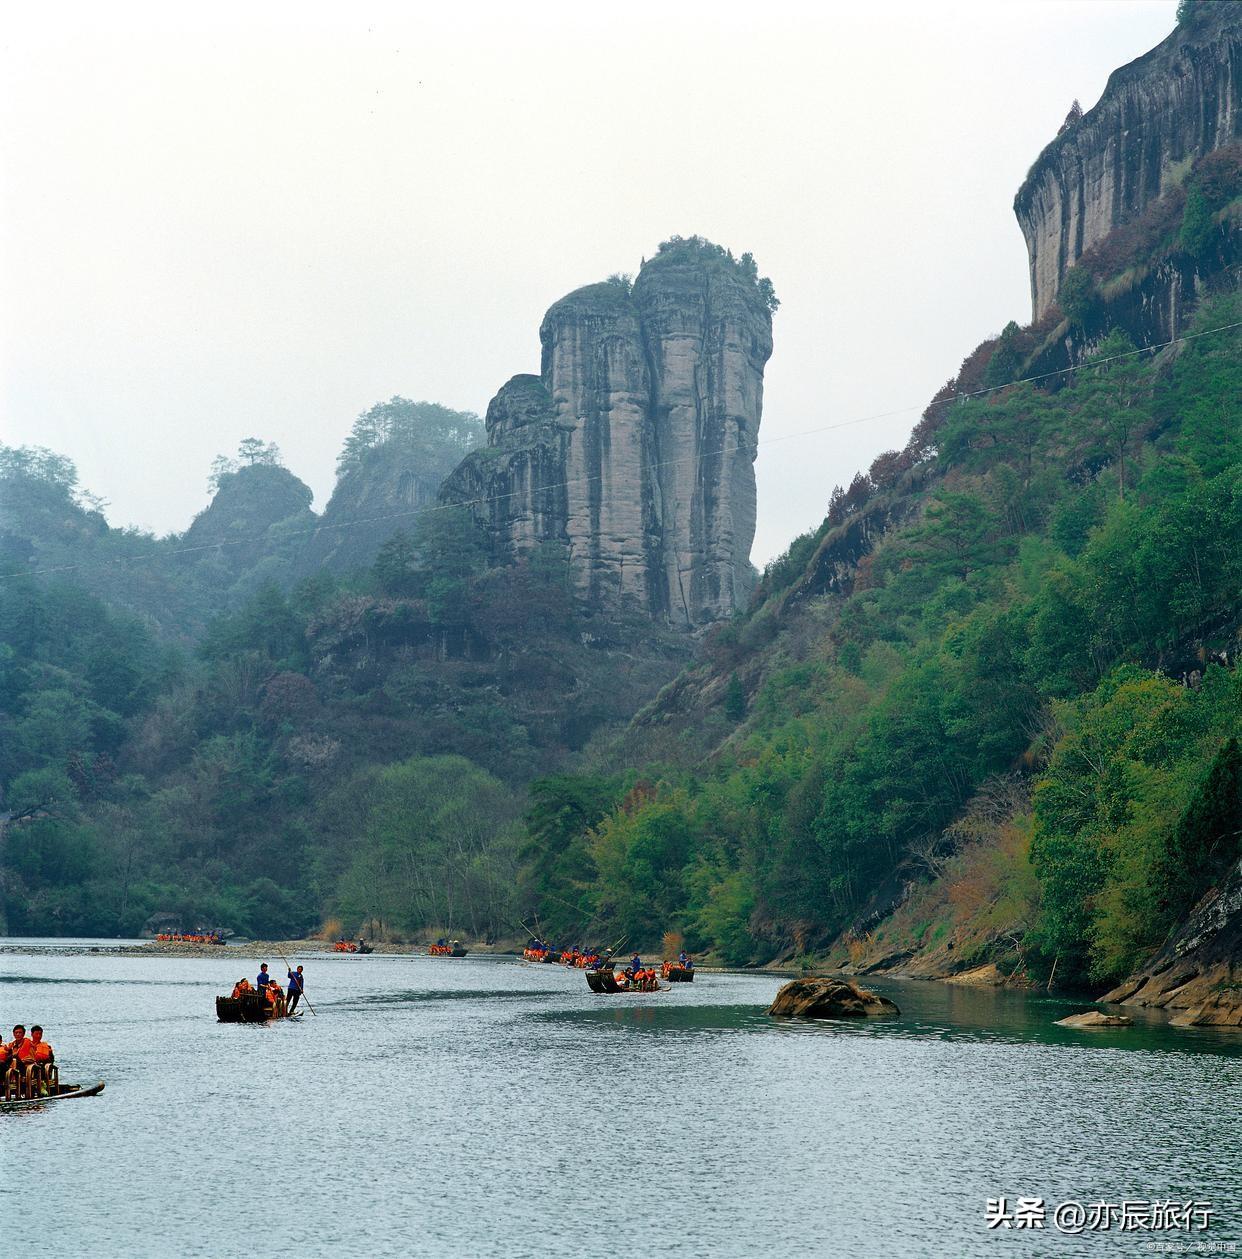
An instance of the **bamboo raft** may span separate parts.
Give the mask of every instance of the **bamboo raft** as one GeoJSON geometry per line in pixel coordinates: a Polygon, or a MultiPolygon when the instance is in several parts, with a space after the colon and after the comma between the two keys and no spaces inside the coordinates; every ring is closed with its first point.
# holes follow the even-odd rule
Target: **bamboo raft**
{"type": "Polygon", "coordinates": [[[428,947],[428,954],[432,956],[447,957],[464,957],[468,955],[469,950],[458,945],[432,945],[428,947]]]}
{"type": "MultiPolygon", "coordinates": [[[[0,1102],[0,1110],[37,1105],[74,1098],[95,1096],[104,1090],[104,1081],[99,1081],[92,1085],[74,1084],[60,1084],[58,1079],[53,1086],[54,1091],[44,1095],[36,1093],[31,1096],[4,1097],[0,1102]]],[[[20,1087],[24,1092],[25,1081],[21,1080],[20,1087]]]]}
{"type": "Polygon", "coordinates": [[[585,976],[589,989],[593,992],[599,994],[616,994],[626,992],[651,992],[660,991],[658,985],[653,988],[635,988],[623,984],[611,968],[585,971],[585,976]]]}
{"type": "Polygon", "coordinates": [[[279,1018],[300,1017],[300,1012],[278,1016],[274,1012],[273,1007],[257,992],[251,991],[238,998],[219,996],[215,998],[217,1019],[223,1023],[264,1023],[279,1018]]]}

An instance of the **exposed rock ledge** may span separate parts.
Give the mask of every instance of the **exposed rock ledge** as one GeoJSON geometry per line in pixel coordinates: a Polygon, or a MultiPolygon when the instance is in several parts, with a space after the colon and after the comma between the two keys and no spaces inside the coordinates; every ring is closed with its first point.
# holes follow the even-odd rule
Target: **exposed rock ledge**
{"type": "Polygon", "coordinates": [[[1242,1027],[1242,879],[1242,861],[1238,862],[1221,886],[1206,894],[1182,928],[1143,969],[1102,998],[1104,1002],[1185,1011],[1171,1021],[1178,1026],[1242,1027]]]}
{"type": "Polygon", "coordinates": [[[861,988],[849,981],[835,978],[819,977],[794,980],[783,986],[768,1011],[768,1015],[819,1018],[891,1017],[900,1015],[898,1006],[873,992],[861,988]]]}

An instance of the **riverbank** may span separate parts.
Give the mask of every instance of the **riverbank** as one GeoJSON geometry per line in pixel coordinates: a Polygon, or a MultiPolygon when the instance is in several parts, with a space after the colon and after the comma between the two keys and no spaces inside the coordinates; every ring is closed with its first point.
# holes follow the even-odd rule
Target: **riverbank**
{"type": "MultiPolygon", "coordinates": [[[[363,955],[336,952],[333,941],[310,939],[271,941],[229,941],[225,946],[150,940],[143,941],[121,940],[113,944],[106,941],[51,943],[45,937],[25,944],[18,938],[11,937],[0,945],[0,954],[28,954],[36,946],[39,956],[60,957],[103,955],[110,957],[194,957],[217,961],[240,960],[277,961],[283,956],[293,961],[310,957],[427,956],[428,945],[424,943],[369,942],[373,954],[363,955]]],[[[701,975],[750,975],[783,978],[795,977],[805,973],[799,968],[776,964],[759,967],[734,967],[696,962],[695,969],[701,975]]],[[[469,956],[521,958],[522,943],[507,940],[488,943],[464,942],[469,956]]],[[[649,951],[643,955],[650,960],[657,958],[657,953],[649,951]]],[[[529,966],[541,965],[530,961],[529,966]]]]}
{"type": "MultiPolygon", "coordinates": [[[[316,939],[278,941],[230,941],[224,945],[216,945],[166,941],[119,941],[114,945],[107,943],[67,943],[63,946],[39,942],[39,953],[51,956],[78,956],[104,953],[110,956],[167,956],[200,957],[222,960],[232,958],[261,959],[314,955],[355,956],[359,954],[336,953],[334,942],[316,939]]],[[[426,955],[426,944],[369,942],[373,955],[426,955]]],[[[497,944],[467,944],[470,953],[481,955],[513,955],[515,949],[497,944]]],[[[11,941],[0,946],[0,954],[25,953],[30,946],[11,941]]]]}

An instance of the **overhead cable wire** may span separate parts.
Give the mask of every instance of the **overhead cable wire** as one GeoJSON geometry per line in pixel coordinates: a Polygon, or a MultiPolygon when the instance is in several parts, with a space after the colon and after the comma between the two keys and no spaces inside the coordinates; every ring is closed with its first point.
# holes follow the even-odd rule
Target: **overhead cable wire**
{"type": "MultiPolygon", "coordinates": [[[[937,407],[953,405],[1024,384],[1031,384],[1159,350],[1231,330],[1242,329],[1242,321],[1172,338],[1166,341],[1094,359],[1090,362],[1024,377],[1009,382],[954,394],[922,406],[923,413],[937,407]]],[[[262,533],[195,545],[153,549],[142,554],[45,567],[12,574],[0,574],[0,584],[20,576],[39,576],[75,571],[90,565],[100,568],[132,564],[144,560],[159,560],[260,542],[269,538],[271,526],[262,533]]],[[[480,507],[522,495],[526,490],[514,490],[500,494],[431,505],[333,523],[320,521],[314,525],[281,533],[282,540],[332,530],[343,530],[466,507],[480,507]]],[[[882,412],[872,413],[754,442],[755,449],[863,424],[897,417],[921,409],[917,403],[882,412]]],[[[749,449],[751,444],[740,443],[649,464],[651,470],[699,462],[749,449]]],[[[600,474],[588,474],[538,488],[541,494],[600,481],[600,474]]]]}

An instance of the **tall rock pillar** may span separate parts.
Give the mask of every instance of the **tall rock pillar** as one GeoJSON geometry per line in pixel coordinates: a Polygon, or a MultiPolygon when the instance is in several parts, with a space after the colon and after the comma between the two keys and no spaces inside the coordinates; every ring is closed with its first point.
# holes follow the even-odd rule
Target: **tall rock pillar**
{"type": "Polygon", "coordinates": [[[489,532],[495,558],[503,563],[542,541],[565,545],[578,598],[589,611],[608,614],[638,612],[690,628],[729,616],[748,594],[756,502],[754,463],[762,407],[763,371],[773,348],[769,296],[748,257],[739,262],[711,243],[694,238],[669,242],[642,268],[633,286],[619,279],[579,289],[552,305],[541,324],[541,377],[514,377],[488,409],[488,446],[469,455],[442,486],[441,501],[468,503],[489,532]]]}

